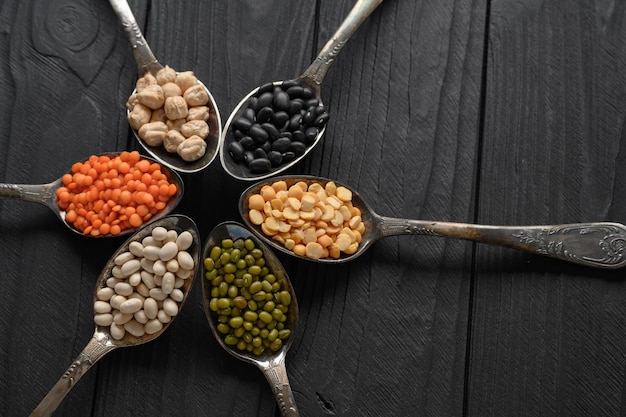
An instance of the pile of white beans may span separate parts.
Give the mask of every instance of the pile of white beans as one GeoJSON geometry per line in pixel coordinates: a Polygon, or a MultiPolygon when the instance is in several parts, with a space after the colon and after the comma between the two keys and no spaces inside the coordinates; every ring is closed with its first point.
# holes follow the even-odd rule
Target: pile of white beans
{"type": "Polygon", "coordinates": [[[187,251],[193,243],[193,236],[187,230],[181,233],[158,226],[153,229],[152,233],[141,240],[131,242],[127,251],[115,257],[111,277],[106,280],[106,285],[97,291],[94,306],[94,321],[98,326],[109,327],[111,336],[117,340],[122,339],[127,332],[136,337],[157,333],[179,313],[179,306],[185,296],[184,286],[186,280],[192,277],[195,265],[192,255],[187,251]]]}

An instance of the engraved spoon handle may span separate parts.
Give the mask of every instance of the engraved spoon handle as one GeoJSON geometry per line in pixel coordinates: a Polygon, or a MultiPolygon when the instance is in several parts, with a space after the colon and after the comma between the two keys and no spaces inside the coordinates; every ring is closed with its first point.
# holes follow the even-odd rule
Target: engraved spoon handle
{"type": "Polygon", "coordinates": [[[139,76],[143,76],[148,71],[154,74],[163,67],[155,57],[143,35],[138,25],[127,1],[125,0],[109,0],[109,1],[131,44],[139,76]]]}
{"type": "Polygon", "coordinates": [[[460,239],[517,249],[595,268],[617,269],[626,265],[626,259],[623,255],[626,247],[626,226],[619,223],[599,222],[555,225],[520,226],[495,226],[389,218],[382,215],[379,230],[382,236],[401,235],[407,234],[416,235],[428,235],[460,239]]]}
{"type": "Polygon", "coordinates": [[[314,61],[299,78],[308,80],[319,86],[322,82],[327,72],[334,60],[347,42],[361,25],[369,16],[382,2],[382,0],[358,0],[335,33],[322,49],[314,61]]]}
{"type": "Polygon", "coordinates": [[[49,184],[12,184],[0,183],[0,198],[13,199],[39,203],[57,209],[54,204],[55,198],[55,192],[60,184],[59,180],[49,184]]]}
{"type": "Polygon", "coordinates": [[[30,415],[30,417],[36,417],[51,416],[55,411],[69,392],[86,372],[100,359],[107,353],[116,348],[116,346],[107,343],[107,338],[100,333],[95,333],[86,346],[63,375],[52,388],[30,415]]]}
{"type": "Polygon", "coordinates": [[[284,357],[281,357],[279,360],[271,361],[269,366],[260,366],[261,369],[269,383],[276,400],[280,408],[281,414],[284,417],[298,417],[299,414],[287,375],[284,357]]]}

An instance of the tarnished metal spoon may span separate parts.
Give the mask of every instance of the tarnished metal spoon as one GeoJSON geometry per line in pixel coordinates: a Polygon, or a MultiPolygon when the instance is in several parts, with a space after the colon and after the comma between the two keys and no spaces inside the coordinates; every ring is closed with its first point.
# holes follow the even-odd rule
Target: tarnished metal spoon
{"type": "MultiPolygon", "coordinates": [[[[171,324],[177,316],[173,316],[169,322],[163,324],[163,328],[158,332],[137,337],[127,332],[122,339],[117,340],[112,337],[108,327],[96,326],[94,333],[87,345],[40,403],[29,416],[36,417],[51,416],[69,392],[89,369],[100,359],[113,350],[122,347],[136,346],[153,340],[162,334],[171,324]]],[[[98,278],[94,293],[93,302],[96,302],[96,293],[102,288],[106,287],[106,281],[112,277],[112,271],[115,265],[115,258],[122,253],[127,252],[131,242],[141,241],[147,236],[151,234],[154,228],[160,226],[170,230],[175,230],[179,234],[187,230],[193,236],[193,243],[187,250],[194,260],[195,266],[190,276],[186,279],[181,289],[184,295],[183,299],[179,304],[179,310],[183,305],[192,286],[199,264],[199,256],[201,245],[197,227],[193,220],[183,215],[173,215],[161,219],[146,226],[138,231],[125,242],[113,255],[107,263],[98,278]]]]}
{"type": "MultiPolygon", "coordinates": [[[[335,33],[322,49],[312,64],[298,77],[294,81],[303,86],[311,88],[322,106],[321,91],[321,84],[327,72],[337,56],[347,42],[375,9],[381,4],[383,0],[358,0],[335,33]]],[[[220,146],[220,161],[226,172],[236,179],[247,181],[254,181],[270,177],[285,171],[299,162],[318,144],[325,131],[325,126],[321,128],[315,138],[302,154],[296,157],[291,161],[272,168],[268,172],[254,173],[243,163],[237,163],[229,153],[229,144],[236,140],[232,127],[233,121],[244,114],[249,100],[259,92],[260,87],[257,87],[244,97],[234,109],[226,122],[222,134],[220,146]]],[[[274,81],[273,85],[280,85],[284,81],[274,81]]]]}
{"type": "Polygon", "coordinates": [[[283,252],[300,258],[318,262],[334,264],[346,262],[355,259],[363,253],[376,241],[384,237],[400,235],[425,235],[467,240],[520,250],[578,264],[596,268],[615,269],[623,267],[626,263],[626,226],[620,223],[606,222],[579,223],[554,225],[510,226],[499,226],[393,218],[379,215],[373,211],[355,190],[344,184],[334,181],[336,185],[348,188],[352,193],[352,204],[360,210],[365,229],[356,252],[350,255],[343,254],[339,259],[323,258],[316,260],[297,255],[263,233],[260,227],[250,222],[248,200],[251,195],[258,194],[262,187],[277,181],[284,181],[290,186],[299,182],[326,184],[330,179],[312,176],[290,177],[285,176],[257,183],[245,190],[240,197],[239,206],[240,213],[247,226],[266,243],[283,252]]]}
{"type": "Polygon", "coordinates": [[[213,247],[220,246],[223,239],[252,239],[263,252],[266,264],[282,285],[283,289],[289,292],[291,296],[291,301],[284,328],[291,330],[291,336],[283,343],[281,348],[275,352],[266,351],[258,356],[251,352],[239,350],[236,346],[231,346],[225,343],[223,336],[217,329],[218,322],[217,313],[211,310],[210,305],[212,285],[210,281],[204,277],[207,269],[202,268],[202,280],[203,302],[207,318],[211,329],[219,344],[229,353],[237,358],[255,365],[262,371],[270,385],[283,416],[295,417],[299,415],[287,375],[285,364],[287,352],[292,343],[299,319],[299,313],[296,295],[286,272],[274,253],[241,224],[234,222],[225,222],[216,226],[209,235],[204,246],[202,259],[208,258],[213,247]]]}
{"type": "MultiPolygon", "coordinates": [[[[56,192],[63,185],[62,177],[48,184],[16,184],[0,183],[0,199],[15,199],[25,201],[35,202],[47,206],[72,232],[85,236],[99,238],[114,237],[126,235],[136,232],[137,229],[127,228],[117,235],[108,234],[94,236],[90,234],[86,235],[66,220],[65,215],[67,213],[58,206],[56,192]]],[[[178,190],[176,194],[169,200],[165,208],[156,215],[149,220],[155,221],[171,213],[181,200],[184,192],[184,184],[182,179],[179,174],[165,166],[161,165],[161,170],[167,177],[169,182],[175,184],[178,190]]],[[[120,155],[120,153],[104,153],[97,156],[104,156],[115,157],[120,155]]],[[[142,158],[156,163],[158,161],[142,155],[142,158]]]]}
{"type": "MultiPolygon", "coordinates": [[[[205,154],[199,159],[195,161],[185,161],[178,154],[169,152],[162,146],[150,146],[132,129],[137,140],[147,152],[160,162],[177,171],[187,173],[197,172],[209,166],[218,154],[220,140],[222,129],[221,119],[217,104],[211,93],[203,83],[198,81],[204,88],[209,98],[207,106],[210,110],[210,116],[208,121],[209,133],[205,141],[207,145],[205,154]]],[[[126,0],[109,0],[109,1],[131,44],[138,72],[140,78],[147,72],[155,74],[164,66],[158,62],[145,39],[126,0]]]]}

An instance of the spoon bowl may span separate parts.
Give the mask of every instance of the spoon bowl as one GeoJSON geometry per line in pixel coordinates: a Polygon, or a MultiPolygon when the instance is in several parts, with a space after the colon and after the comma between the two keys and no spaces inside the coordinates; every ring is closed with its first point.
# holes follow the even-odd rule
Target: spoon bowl
{"type": "Polygon", "coordinates": [[[342,183],[325,178],[312,176],[302,176],[294,177],[284,176],[275,178],[270,181],[261,181],[244,190],[239,201],[239,211],[244,222],[251,231],[268,245],[289,255],[315,262],[334,264],[342,263],[356,259],[378,240],[389,236],[410,235],[424,235],[466,240],[520,250],[590,267],[608,269],[617,269],[626,265],[626,228],[623,224],[611,222],[597,222],[554,225],[508,226],[479,225],[475,224],[404,219],[382,216],[374,212],[357,191],[342,183]],[[278,181],[285,181],[287,188],[302,181],[307,184],[318,183],[324,186],[331,181],[350,190],[352,195],[352,205],[359,209],[364,228],[358,247],[354,253],[348,255],[343,253],[337,258],[330,257],[315,259],[297,254],[263,232],[262,227],[250,220],[249,197],[259,193],[263,187],[278,181]]]}
{"type": "MultiPolygon", "coordinates": [[[[93,336],[68,369],[29,416],[34,417],[51,416],[69,392],[86,372],[99,360],[112,350],[122,347],[136,346],[153,340],[162,334],[171,324],[177,316],[173,316],[169,322],[163,323],[163,327],[154,333],[141,336],[134,336],[127,331],[122,339],[115,339],[111,334],[109,327],[96,325],[93,336]]],[[[131,242],[140,242],[157,227],[163,227],[168,230],[174,230],[179,234],[187,230],[192,236],[193,242],[187,250],[194,260],[194,268],[181,288],[183,299],[178,303],[179,309],[183,307],[193,283],[199,264],[200,243],[198,229],[193,220],[183,215],[172,215],[151,223],[138,231],[119,247],[106,264],[98,278],[94,293],[93,304],[97,300],[96,293],[102,288],[107,287],[107,280],[113,277],[113,270],[116,265],[115,260],[117,256],[128,251],[131,242]]]]}
{"type": "Polygon", "coordinates": [[[270,384],[275,397],[283,416],[299,416],[288,378],[285,365],[285,360],[288,350],[292,343],[299,319],[299,311],[295,293],[288,276],[282,265],[273,252],[241,224],[234,222],[225,222],[216,226],[211,232],[206,241],[203,251],[203,259],[209,258],[213,248],[220,245],[223,239],[231,239],[235,241],[239,239],[252,239],[256,247],[262,250],[267,266],[276,279],[291,296],[291,300],[285,323],[285,329],[291,330],[291,336],[286,339],[278,351],[273,352],[268,349],[259,355],[240,349],[225,342],[224,336],[218,329],[218,314],[211,309],[210,305],[212,285],[210,280],[205,278],[206,266],[202,271],[202,285],[204,309],[212,332],[220,345],[230,354],[239,359],[253,364],[261,370],[270,384]]]}
{"type": "MultiPolygon", "coordinates": [[[[209,166],[218,154],[222,127],[221,119],[217,104],[213,96],[204,83],[197,81],[203,88],[209,99],[207,106],[211,112],[207,121],[209,132],[205,140],[207,146],[204,155],[199,159],[192,161],[185,161],[176,153],[170,153],[162,146],[150,146],[141,138],[136,130],[131,128],[138,143],[154,158],[163,164],[176,171],[187,173],[192,173],[200,171],[209,166]]],[[[109,1],[131,44],[139,76],[150,72],[153,76],[164,67],[158,62],[145,39],[126,0],[109,0],[109,1]]],[[[136,88],[131,94],[131,96],[137,92],[136,88]]],[[[127,116],[131,112],[127,109],[127,116]]]]}
{"type": "MultiPolygon", "coordinates": [[[[63,223],[69,229],[77,234],[94,238],[102,238],[122,236],[137,232],[136,228],[129,228],[116,235],[111,234],[99,235],[86,234],[82,231],[66,220],[66,211],[59,207],[56,192],[63,184],[62,177],[52,182],[45,184],[16,184],[0,183],[0,198],[11,199],[34,202],[44,205],[50,209],[63,223]]],[[[163,210],[160,211],[148,221],[151,222],[158,220],[166,216],[174,210],[181,200],[184,193],[184,182],[178,173],[161,164],[161,170],[166,176],[169,182],[177,185],[177,192],[170,199],[163,210]]],[[[103,153],[95,156],[102,156],[115,157],[120,155],[120,153],[103,153]]],[[[156,160],[142,155],[142,158],[154,163],[158,163],[156,160]]]]}
{"type": "MultiPolygon", "coordinates": [[[[305,141],[306,145],[305,149],[299,149],[287,158],[283,152],[283,161],[261,171],[251,170],[247,165],[234,159],[230,147],[233,142],[238,142],[239,138],[235,135],[233,124],[245,114],[251,103],[251,99],[256,97],[266,89],[282,85],[284,81],[276,81],[254,89],[242,99],[231,113],[223,129],[220,144],[220,160],[224,170],[234,178],[245,181],[258,181],[281,173],[299,163],[319,143],[325,132],[326,126],[327,112],[323,122],[310,124],[311,127],[319,127],[314,137],[307,137],[305,141]]],[[[318,102],[317,109],[324,108],[321,96],[321,85],[329,68],[346,43],[369,16],[382,2],[382,0],[358,0],[335,33],[322,49],[314,61],[301,75],[294,79],[286,82],[308,88],[318,102]]],[[[256,116],[246,116],[253,123],[261,125],[263,123],[257,123],[256,116]]]]}

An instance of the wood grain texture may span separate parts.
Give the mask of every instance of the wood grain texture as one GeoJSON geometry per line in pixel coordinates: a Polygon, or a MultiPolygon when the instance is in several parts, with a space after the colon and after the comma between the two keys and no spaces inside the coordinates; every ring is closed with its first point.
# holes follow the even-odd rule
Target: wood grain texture
{"type": "MultiPolygon", "coordinates": [[[[622,156],[624,113],[624,21],[626,10],[621,2],[605,1],[514,2],[491,1],[485,120],[478,214],[479,221],[492,224],[548,224],[606,220],[623,222],[622,156]]],[[[592,270],[494,248],[479,247],[473,305],[468,381],[468,414],[486,416],[577,416],[623,416],[624,347],[623,326],[625,317],[623,273],[592,270]]]]}

